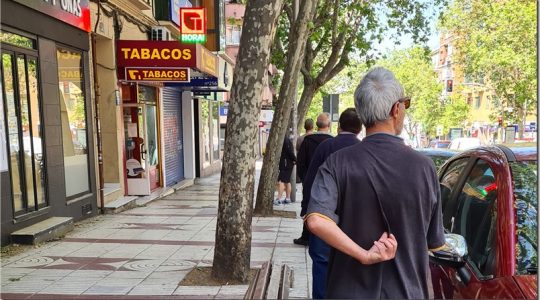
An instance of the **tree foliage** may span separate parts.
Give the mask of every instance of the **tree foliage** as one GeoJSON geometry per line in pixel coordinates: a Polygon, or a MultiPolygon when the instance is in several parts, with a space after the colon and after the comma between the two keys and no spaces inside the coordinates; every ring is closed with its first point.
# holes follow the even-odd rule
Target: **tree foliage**
{"type": "Polygon", "coordinates": [[[392,52],[387,59],[382,60],[379,64],[387,68],[392,71],[403,86],[406,94],[412,98],[412,105],[407,111],[409,122],[405,128],[410,137],[414,137],[418,125],[426,135],[432,137],[436,136],[436,130],[437,126],[443,126],[443,132],[448,132],[449,128],[459,126],[465,121],[468,113],[468,107],[461,93],[454,93],[454,95],[448,98],[442,98],[443,85],[438,80],[438,76],[431,63],[429,50],[420,46],[416,46],[411,48],[392,52]]]}
{"type": "Polygon", "coordinates": [[[501,102],[501,111],[506,111],[505,120],[509,123],[523,124],[527,115],[535,111],[536,91],[536,1],[530,0],[455,0],[441,19],[441,27],[455,37],[454,42],[456,63],[463,67],[465,74],[474,78],[485,78],[488,86],[492,88],[501,102]],[[511,110],[503,110],[511,107],[511,110]]]}
{"type": "MultiPolygon", "coordinates": [[[[349,65],[353,55],[358,60],[365,61],[368,65],[376,60],[380,53],[374,46],[382,41],[384,37],[392,32],[396,41],[403,34],[411,35],[415,41],[422,42],[427,41],[428,17],[432,12],[431,8],[442,4],[445,0],[428,1],[420,0],[379,1],[341,0],[321,0],[313,21],[309,23],[310,37],[306,47],[302,69],[303,81],[303,91],[298,106],[298,125],[300,129],[304,118],[317,91],[349,65]]],[[[288,42],[286,33],[291,23],[291,10],[286,1],[284,8],[286,13],[281,19],[272,54],[274,63],[279,69],[280,64],[287,63],[283,59],[287,48],[288,42]]]]}

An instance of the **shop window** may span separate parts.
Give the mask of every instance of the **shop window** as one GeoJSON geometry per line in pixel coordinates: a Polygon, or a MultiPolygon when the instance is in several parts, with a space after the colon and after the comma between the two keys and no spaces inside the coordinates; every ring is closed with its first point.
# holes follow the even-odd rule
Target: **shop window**
{"type": "Polygon", "coordinates": [[[7,32],[0,32],[0,40],[2,43],[11,44],[11,45],[23,48],[32,49],[37,49],[36,44],[36,40],[30,38],[15,34],[7,32]]]}
{"type": "Polygon", "coordinates": [[[5,111],[1,117],[6,120],[7,155],[10,176],[13,207],[15,216],[34,211],[46,205],[45,174],[45,166],[42,137],[41,106],[39,91],[38,72],[39,68],[37,56],[20,52],[30,53],[22,48],[32,48],[35,44],[35,40],[10,33],[1,32],[1,41],[9,44],[2,47],[2,96],[4,103],[5,111]]]}
{"type": "Polygon", "coordinates": [[[219,105],[220,103],[216,101],[212,103],[212,144],[213,156],[213,160],[216,161],[220,159],[220,149],[219,128],[219,105]]]}
{"type": "Polygon", "coordinates": [[[202,158],[203,166],[206,167],[210,166],[211,160],[211,149],[210,130],[211,126],[210,105],[209,101],[205,100],[200,100],[200,105],[201,109],[200,110],[201,116],[200,123],[202,135],[201,148],[202,146],[202,158]]]}
{"type": "Polygon", "coordinates": [[[482,97],[478,96],[476,97],[475,98],[475,109],[479,109],[481,106],[481,98],[482,97]]]}
{"type": "Polygon", "coordinates": [[[67,198],[72,198],[84,193],[89,192],[90,188],[89,184],[88,141],[86,110],[86,102],[84,89],[83,64],[82,53],[63,48],[57,48],[58,68],[61,118],[64,162],[66,193],[67,198]]]}

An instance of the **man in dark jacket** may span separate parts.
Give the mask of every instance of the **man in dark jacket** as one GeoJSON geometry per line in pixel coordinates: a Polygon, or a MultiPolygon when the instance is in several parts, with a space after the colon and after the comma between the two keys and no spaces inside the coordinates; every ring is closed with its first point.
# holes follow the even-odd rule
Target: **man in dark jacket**
{"type": "Polygon", "coordinates": [[[286,136],[283,143],[281,156],[279,163],[279,171],[277,187],[276,188],[278,193],[277,197],[274,201],[274,205],[285,204],[290,203],[291,185],[291,178],[293,167],[296,162],[296,157],[294,153],[293,145],[290,139],[286,136]],[[280,199],[284,190],[287,196],[282,200],[280,199]]]}
{"type": "MultiPolygon", "coordinates": [[[[302,186],[303,186],[302,215],[304,215],[308,206],[311,192],[311,188],[319,167],[323,164],[327,157],[331,154],[341,149],[351,146],[360,142],[357,136],[360,132],[362,126],[356,112],[355,108],[347,108],[340,116],[338,134],[336,137],[323,141],[316,150],[310,164],[302,186]]],[[[312,299],[322,299],[325,297],[326,273],[330,251],[329,246],[322,240],[313,234],[309,234],[309,254],[313,262],[312,269],[313,283],[312,290],[312,299]]]]}
{"type": "MultiPolygon", "coordinates": [[[[332,136],[328,133],[330,129],[330,121],[328,113],[321,113],[317,118],[316,124],[317,128],[317,132],[306,136],[305,137],[300,147],[298,154],[298,164],[297,168],[299,177],[303,183],[303,181],[315,152],[320,143],[327,139],[332,138],[332,136]]],[[[309,232],[306,226],[304,225],[301,237],[292,241],[296,244],[307,246],[309,241],[309,232]]]]}

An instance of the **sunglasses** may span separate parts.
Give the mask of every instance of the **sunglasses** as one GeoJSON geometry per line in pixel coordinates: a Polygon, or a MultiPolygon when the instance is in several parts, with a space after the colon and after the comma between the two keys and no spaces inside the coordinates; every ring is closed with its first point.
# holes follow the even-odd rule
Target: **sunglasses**
{"type": "Polygon", "coordinates": [[[398,101],[396,102],[403,103],[405,107],[405,109],[408,109],[410,106],[411,102],[411,98],[409,97],[405,97],[398,99],[398,101]]]}

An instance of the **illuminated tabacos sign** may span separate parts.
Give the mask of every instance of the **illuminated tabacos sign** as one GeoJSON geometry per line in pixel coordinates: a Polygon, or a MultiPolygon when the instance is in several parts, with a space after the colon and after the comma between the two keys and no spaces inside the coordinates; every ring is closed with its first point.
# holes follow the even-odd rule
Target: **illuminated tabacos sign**
{"type": "Polygon", "coordinates": [[[205,8],[180,8],[180,30],[181,36],[180,40],[184,43],[206,43],[206,36],[207,24],[205,8]]]}

